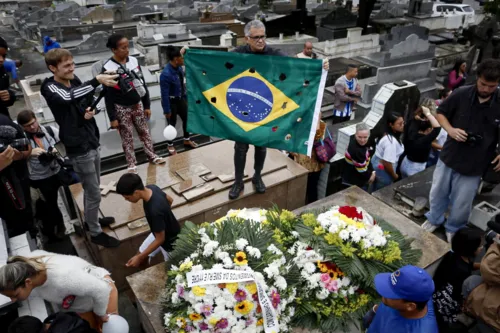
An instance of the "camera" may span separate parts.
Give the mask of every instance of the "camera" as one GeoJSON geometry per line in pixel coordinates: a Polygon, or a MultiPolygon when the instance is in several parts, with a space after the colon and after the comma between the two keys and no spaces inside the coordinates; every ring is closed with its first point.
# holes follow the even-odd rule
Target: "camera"
{"type": "Polygon", "coordinates": [[[58,161],[58,163],[64,163],[64,158],[60,155],[58,151],[53,148],[52,146],[48,148],[47,152],[40,154],[38,157],[39,162],[44,166],[48,166],[52,164],[53,161],[58,161]]]}
{"type": "Polygon", "coordinates": [[[120,88],[120,89],[123,93],[127,93],[134,89],[133,83],[133,79],[129,71],[121,67],[116,70],[116,72],[119,76],[118,77],[118,84],[120,88]]]}
{"type": "Polygon", "coordinates": [[[19,151],[25,151],[29,150],[29,148],[30,144],[28,139],[26,138],[22,138],[18,139],[9,140],[5,139],[0,139],[0,153],[4,152],[7,148],[9,145],[13,148],[19,151]]]}
{"type": "Polygon", "coordinates": [[[481,135],[470,132],[467,132],[467,138],[465,142],[467,144],[471,146],[476,146],[480,144],[482,142],[483,138],[481,135]]]}

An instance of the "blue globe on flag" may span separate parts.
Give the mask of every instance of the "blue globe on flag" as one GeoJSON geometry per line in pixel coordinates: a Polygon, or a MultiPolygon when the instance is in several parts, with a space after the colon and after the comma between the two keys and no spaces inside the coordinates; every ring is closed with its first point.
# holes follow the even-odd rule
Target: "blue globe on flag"
{"type": "Polygon", "coordinates": [[[257,78],[249,76],[245,76],[237,79],[229,85],[226,95],[227,105],[231,113],[237,118],[245,122],[254,123],[264,120],[271,112],[273,107],[273,95],[270,89],[264,82],[257,78]]]}

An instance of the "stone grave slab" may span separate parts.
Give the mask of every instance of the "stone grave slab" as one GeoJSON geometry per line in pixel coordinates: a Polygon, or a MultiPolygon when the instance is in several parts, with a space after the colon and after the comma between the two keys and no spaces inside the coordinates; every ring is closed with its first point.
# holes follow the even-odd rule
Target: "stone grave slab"
{"type": "MultiPolygon", "coordinates": [[[[401,195],[403,201],[413,207],[414,202],[418,197],[422,197],[429,198],[429,195],[432,184],[432,179],[435,166],[423,170],[424,171],[407,178],[401,180],[395,188],[394,191],[401,195]]],[[[427,204],[427,208],[429,208],[429,204],[427,204]]]]}
{"type": "Polygon", "coordinates": [[[203,184],[205,182],[199,176],[193,175],[192,177],[185,180],[172,186],[172,189],[179,195],[198,186],[203,184]]]}
{"type": "MultiPolygon", "coordinates": [[[[351,187],[307,206],[294,210],[298,214],[310,210],[320,210],[336,205],[354,205],[363,207],[371,214],[380,217],[409,237],[414,238],[413,247],[422,250],[423,255],[418,265],[431,272],[435,265],[449,250],[448,244],[434,235],[423,230],[416,224],[386,204],[365,192],[357,187],[351,187]]],[[[137,306],[141,323],[146,333],[164,333],[162,315],[161,294],[167,278],[165,264],[159,264],[127,277],[127,281],[137,301],[137,306]]]]}
{"type": "Polygon", "coordinates": [[[204,165],[202,163],[198,163],[191,166],[176,171],[177,175],[181,177],[184,180],[190,179],[193,176],[202,176],[211,173],[210,169],[209,169],[204,165]]]}

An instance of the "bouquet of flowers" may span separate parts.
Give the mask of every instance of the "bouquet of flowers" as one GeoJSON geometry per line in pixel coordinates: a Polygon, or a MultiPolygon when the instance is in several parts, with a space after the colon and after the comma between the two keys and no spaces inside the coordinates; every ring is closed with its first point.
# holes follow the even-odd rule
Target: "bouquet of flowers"
{"type": "Polygon", "coordinates": [[[165,293],[165,310],[164,321],[166,329],[170,332],[242,332],[247,333],[288,331],[288,325],[294,313],[293,303],[297,292],[292,286],[293,281],[288,274],[287,260],[283,252],[272,243],[272,233],[261,228],[260,224],[248,221],[242,222],[230,218],[217,224],[197,226],[189,222],[184,225],[168,264],[170,265],[165,293]]]}
{"type": "Polygon", "coordinates": [[[266,221],[268,211],[264,209],[254,208],[242,208],[244,209],[232,210],[234,209],[229,210],[225,216],[220,218],[214,222],[219,223],[232,219],[239,222],[246,221],[261,223],[266,221]]]}

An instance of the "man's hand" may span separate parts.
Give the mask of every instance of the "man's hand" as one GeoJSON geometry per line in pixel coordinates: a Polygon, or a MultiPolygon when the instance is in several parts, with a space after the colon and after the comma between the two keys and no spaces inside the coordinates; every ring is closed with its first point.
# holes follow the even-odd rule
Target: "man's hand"
{"type": "Polygon", "coordinates": [[[11,146],[8,146],[4,152],[0,153],[0,170],[3,170],[13,162],[14,158],[15,151],[14,150],[11,146]]]}
{"type": "Polygon", "coordinates": [[[1,90],[0,93],[0,100],[5,101],[9,101],[10,99],[10,95],[8,91],[9,90],[1,90]]]}
{"type": "Polygon", "coordinates": [[[171,117],[171,113],[168,113],[164,114],[166,119],[170,119],[171,117]]]}
{"type": "Polygon", "coordinates": [[[368,184],[372,184],[375,180],[376,176],[376,172],[374,171],[370,177],[369,182],[368,180],[368,184]]]}
{"type": "Polygon", "coordinates": [[[448,132],[448,136],[450,136],[450,137],[458,142],[465,142],[467,139],[467,134],[464,130],[457,128],[451,128],[448,132]]]}
{"type": "Polygon", "coordinates": [[[139,267],[143,260],[144,260],[142,256],[139,254],[138,254],[133,257],[127,262],[126,267],[139,267]]]}
{"type": "Polygon", "coordinates": [[[91,111],[91,109],[89,106],[85,111],[84,119],[89,120],[93,118],[95,114],[95,111],[91,111]]]}
{"type": "Polygon", "coordinates": [[[147,119],[150,119],[151,115],[151,110],[149,109],[145,109],[144,112],[146,116],[147,119]]]}
{"type": "Polygon", "coordinates": [[[109,315],[107,314],[105,315],[100,317],[101,321],[104,322],[108,322],[109,320],[109,315]]]}
{"type": "Polygon", "coordinates": [[[118,74],[112,74],[114,75],[106,74],[100,74],[96,76],[96,78],[98,81],[100,83],[106,86],[110,87],[114,87],[119,82],[114,79],[118,78],[118,74]]]}
{"type": "Polygon", "coordinates": [[[329,63],[328,59],[323,59],[323,69],[327,71],[329,70],[329,63]]]}
{"type": "Polygon", "coordinates": [[[497,155],[495,159],[490,163],[492,164],[496,164],[496,166],[494,166],[494,170],[495,172],[499,172],[500,170],[500,155],[497,155]]]}
{"type": "Polygon", "coordinates": [[[117,129],[119,128],[119,124],[118,120],[113,120],[112,122],[111,120],[110,127],[113,129],[117,129]]]}
{"type": "Polygon", "coordinates": [[[187,46],[185,46],[181,48],[180,53],[183,57],[186,51],[186,49],[190,48],[187,46]]]}
{"type": "Polygon", "coordinates": [[[46,152],[44,149],[37,147],[38,148],[33,148],[31,154],[31,156],[33,156],[37,157],[46,152]]]}

